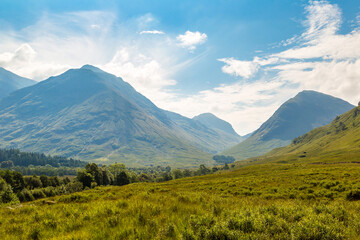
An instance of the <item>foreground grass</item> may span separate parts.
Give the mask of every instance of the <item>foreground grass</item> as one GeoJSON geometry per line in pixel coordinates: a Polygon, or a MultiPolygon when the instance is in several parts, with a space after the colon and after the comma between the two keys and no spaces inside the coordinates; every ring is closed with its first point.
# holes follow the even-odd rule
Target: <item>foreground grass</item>
{"type": "Polygon", "coordinates": [[[100,187],[80,193],[50,198],[15,206],[0,208],[0,239],[356,239],[360,238],[360,202],[346,200],[346,196],[360,187],[360,164],[330,164],[326,165],[310,164],[278,164],[277,163],[247,166],[228,172],[199,177],[189,178],[160,183],[140,183],[119,187],[100,187]]]}

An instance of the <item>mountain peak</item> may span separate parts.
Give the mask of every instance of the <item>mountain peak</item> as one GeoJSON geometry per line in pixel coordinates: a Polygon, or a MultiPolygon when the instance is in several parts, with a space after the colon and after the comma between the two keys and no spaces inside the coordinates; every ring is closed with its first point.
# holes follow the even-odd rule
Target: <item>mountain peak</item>
{"type": "Polygon", "coordinates": [[[97,73],[105,73],[105,71],[101,70],[101,69],[91,65],[87,64],[83,66],[79,69],[83,69],[90,70],[97,73]]]}
{"type": "Polygon", "coordinates": [[[314,91],[308,90],[301,92],[281,105],[269,119],[260,126],[248,139],[234,147],[225,151],[225,154],[234,156],[238,159],[242,159],[261,155],[275,148],[287,145],[296,137],[300,136],[315,128],[328,124],[337,116],[352,109],[354,106],[343,100],[329,95],[314,91]]]}
{"type": "Polygon", "coordinates": [[[218,129],[228,133],[232,135],[239,136],[235,131],[231,125],[231,124],[219,118],[213,114],[211,113],[203,113],[199,115],[194,117],[193,119],[198,121],[205,125],[206,126],[213,129],[218,129]]]}

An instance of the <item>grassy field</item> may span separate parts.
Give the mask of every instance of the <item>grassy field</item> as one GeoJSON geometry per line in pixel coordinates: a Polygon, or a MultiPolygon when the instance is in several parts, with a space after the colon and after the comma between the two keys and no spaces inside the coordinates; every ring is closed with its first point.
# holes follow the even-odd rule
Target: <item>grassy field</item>
{"type": "Polygon", "coordinates": [[[358,144],[360,137],[360,110],[356,108],[351,111],[335,119],[330,125],[316,129],[297,139],[289,146],[275,150],[262,157],[250,159],[236,163],[234,169],[204,176],[180,179],[161,183],[135,183],[120,187],[100,187],[69,195],[65,195],[12,206],[0,206],[0,239],[305,239],[314,240],[329,239],[360,239],[360,149],[358,144]]]}
{"type": "Polygon", "coordinates": [[[100,187],[79,193],[40,200],[19,205],[0,208],[0,235],[2,239],[356,239],[360,238],[360,202],[355,201],[360,185],[360,164],[314,164],[301,162],[297,164],[274,163],[237,166],[235,170],[199,177],[187,178],[161,183],[138,183],[120,187],[100,187]]]}

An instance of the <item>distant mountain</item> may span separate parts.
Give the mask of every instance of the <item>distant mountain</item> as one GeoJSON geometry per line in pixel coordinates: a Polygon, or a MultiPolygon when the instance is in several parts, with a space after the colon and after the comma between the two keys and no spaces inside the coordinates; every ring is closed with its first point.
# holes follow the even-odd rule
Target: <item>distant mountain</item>
{"type": "Polygon", "coordinates": [[[12,92],[19,89],[29,86],[33,85],[37,82],[35,81],[21,77],[15,74],[0,67],[0,99],[7,96],[8,95],[12,92]]]}
{"type": "Polygon", "coordinates": [[[206,126],[212,129],[214,129],[222,131],[237,137],[240,137],[235,131],[231,125],[231,124],[221,119],[210,113],[204,113],[194,117],[193,116],[193,120],[196,120],[200,122],[206,126]]]}
{"type": "Polygon", "coordinates": [[[257,130],[248,138],[239,144],[223,152],[223,154],[235,156],[234,157],[238,160],[261,155],[275,148],[285,146],[291,142],[291,140],[315,128],[328,124],[337,116],[353,108],[354,106],[343,100],[321,93],[313,91],[303,91],[287,101],[257,130]]]}
{"type": "Polygon", "coordinates": [[[185,139],[193,145],[211,154],[215,154],[239,143],[242,138],[236,134],[234,135],[213,127],[204,124],[200,121],[188,118],[176,113],[165,111],[165,113],[168,117],[174,124],[174,129],[179,136],[183,139],[185,139]]]}
{"type": "Polygon", "coordinates": [[[273,157],[276,162],[277,156],[281,155],[281,159],[287,161],[295,161],[300,158],[305,162],[308,158],[312,162],[329,162],[333,161],[342,162],[350,162],[359,160],[360,123],[360,107],[355,107],[355,108],[337,117],[329,124],[312,130],[301,136],[294,139],[291,144],[285,147],[275,149],[267,154],[265,155],[268,157],[273,157]]]}
{"type": "Polygon", "coordinates": [[[226,137],[196,121],[158,108],[149,100],[120,78],[89,65],[86,65],[80,69],[72,69],[56,77],[52,77],[33,86],[16,91],[0,101],[0,147],[8,147],[19,148],[25,151],[32,151],[77,158],[84,160],[111,162],[122,162],[130,166],[161,165],[184,166],[195,166],[214,163],[209,153],[230,145],[224,143],[226,137]]]}

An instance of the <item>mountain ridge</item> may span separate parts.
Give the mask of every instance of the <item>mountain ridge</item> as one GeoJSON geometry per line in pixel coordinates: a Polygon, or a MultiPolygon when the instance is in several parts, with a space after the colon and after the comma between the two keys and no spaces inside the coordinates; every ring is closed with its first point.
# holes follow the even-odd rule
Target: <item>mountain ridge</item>
{"type": "Polygon", "coordinates": [[[4,68],[0,67],[0,99],[5,97],[9,95],[12,92],[19,89],[30,86],[36,84],[36,81],[26,78],[17,75],[9,71],[4,68]]]}
{"type": "Polygon", "coordinates": [[[291,98],[279,107],[271,117],[265,122],[248,138],[244,141],[233,147],[224,151],[223,154],[234,156],[238,160],[262,155],[275,148],[285,146],[290,143],[292,139],[301,135],[315,128],[328,124],[337,116],[353,108],[354,106],[344,100],[314,91],[306,90],[297,94],[295,97],[291,98]]]}
{"type": "Polygon", "coordinates": [[[71,69],[58,76],[51,77],[33,86],[15,91],[0,101],[0,146],[67,156],[76,157],[83,160],[93,160],[105,162],[123,162],[130,166],[159,165],[194,166],[201,164],[213,164],[210,153],[215,153],[214,148],[225,149],[229,144],[229,139],[227,135],[222,136],[217,132],[194,120],[160,109],[148,99],[139,93],[129,84],[120,78],[89,65],[86,65],[79,69],[71,69]]]}

